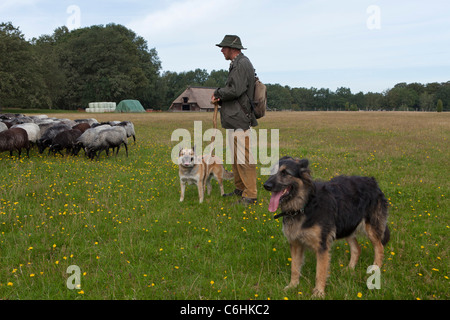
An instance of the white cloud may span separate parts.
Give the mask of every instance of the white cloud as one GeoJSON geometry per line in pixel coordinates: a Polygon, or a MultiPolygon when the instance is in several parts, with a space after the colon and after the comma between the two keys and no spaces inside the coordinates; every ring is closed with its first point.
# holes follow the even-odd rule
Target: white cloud
{"type": "Polygon", "coordinates": [[[150,40],[161,45],[176,45],[202,41],[200,35],[206,32],[219,21],[224,22],[223,15],[232,10],[237,0],[216,0],[212,1],[196,0],[186,0],[171,3],[167,8],[150,13],[143,18],[132,21],[126,25],[139,34],[150,40]]]}
{"type": "Polygon", "coordinates": [[[0,12],[3,12],[12,9],[17,9],[21,7],[30,6],[37,4],[40,0],[2,0],[0,3],[0,12]]]}

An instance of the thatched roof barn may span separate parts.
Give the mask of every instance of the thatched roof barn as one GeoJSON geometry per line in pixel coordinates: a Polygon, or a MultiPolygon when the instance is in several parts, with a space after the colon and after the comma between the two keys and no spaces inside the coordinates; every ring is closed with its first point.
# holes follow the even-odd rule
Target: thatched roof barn
{"type": "Polygon", "coordinates": [[[174,100],[169,109],[170,111],[177,112],[202,111],[200,112],[214,111],[214,106],[211,102],[211,98],[216,88],[204,87],[189,87],[174,100]]]}

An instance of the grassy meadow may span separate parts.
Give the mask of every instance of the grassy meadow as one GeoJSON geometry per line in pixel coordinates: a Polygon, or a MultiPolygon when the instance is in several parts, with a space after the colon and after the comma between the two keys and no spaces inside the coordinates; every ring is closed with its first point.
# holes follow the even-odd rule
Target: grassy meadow
{"type": "MultiPolygon", "coordinates": [[[[281,219],[276,221],[267,209],[270,195],[262,186],[268,176],[258,175],[258,205],[247,207],[233,204],[237,199],[220,198],[217,182],[213,182],[212,194],[199,205],[196,186],[187,186],[184,203],[179,202],[180,191],[177,166],[170,159],[172,149],[178,142],[171,142],[172,131],[181,127],[193,132],[195,119],[203,121],[203,131],[212,127],[212,114],[197,113],[95,114],[67,113],[55,117],[77,119],[89,116],[99,120],[132,120],[136,130],[136,144],[130,139],[128,159],[122,149],[117,157],[107,157],[103,152],[99,160],[89,161],[81,152],[77,157],[41,154],[32,148],[29,158],[10,157],[8,152],[0,153],[0,299],[166,299],[202,299],[283,300],[312,299],[316,262],[312,252],[307,251],[299,285],[296,290],[284,291],[290,276],[290,258],[288,245],[281,231],[281,219]],[[81,274],[79,287],[71,290],[66,285],[71,274],[66,269],[72,265],[78,266],[81,274]]],[[[374,176],[390,202],[389,226],[392,238],[385,248],[385,257],[381,273],[381,289],[368,290],[366,268],[373,263],[373,249],[367,237],[359,237],[363,252],[354,271],[346,269],[350,256],[348,244],[342,240],[336,241],[333,246],[325,299],[408,299],[449,299],[450,163],[450,113],[355,112],[279,112],[266,114],[256,129],[279,129],[280,156],[287,155],[309,159],[314,178],[327,179],[340,174],[374,176]]],[[[225,192],[235,189],[231,181],[225,181],[225,192]]]]}

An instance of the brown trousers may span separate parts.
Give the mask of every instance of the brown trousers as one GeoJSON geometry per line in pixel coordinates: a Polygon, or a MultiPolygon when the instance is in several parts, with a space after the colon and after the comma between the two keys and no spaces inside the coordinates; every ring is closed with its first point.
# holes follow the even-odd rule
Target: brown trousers
{"type": "Polygon", "coordinates": [[[234,175],[234,181],[236,189],[243,191],[242,197],[253,198],[253,199],[257,198],[256,175],[256,162],[252,150],[250,142],[251,141],[250,137],[251,131],[249,130],[244,131],[240,130],[236,130],[227,137],[232,140],[232,144],[230,143],[233,147],[233,163],[232,168],[234,175]]]}

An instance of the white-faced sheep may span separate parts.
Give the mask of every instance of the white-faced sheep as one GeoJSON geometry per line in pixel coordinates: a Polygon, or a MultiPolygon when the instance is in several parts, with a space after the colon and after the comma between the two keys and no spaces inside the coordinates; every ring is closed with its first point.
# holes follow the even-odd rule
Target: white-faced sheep
{"type": "Polygon", "coordinates": [[[77,140],[82,134],[81,130],[76,129],[72,129],[70,130],[64,131],[59,133],[52,139],[52,143],[50,147],[49,148],[49,152],[54,152],[55,156],[58,151],[61,155],[63,155],[61,151],[66,148],[66,154],[72,153],[77,140]]]}
{"type": "Polygon", "coordinates": [[[98,150],[97,158],[99,158],[101,151],[105,150],[108,156],[108,148],[117,148],[116,155],[117,155],[121,145],[123,144],[126,150],[126,154],[128,157],[128,150],[127,146],[128,142],[125,129],[119,126],[120,127],[112,127],[112,128],[100,131],[93,141],[87,146],[85,146],[88,154],[89,158],[93,159],[98,150]]]}
{"type": "Polygon", "coordinates": [[[27,152],[27,156],[29,157],[29,152],[30,146],[27,133],[24,129],[20,128],[12,128],[7,130],[0,132],[0,152],[9,151],[11,156],[13,155],[13,151],[16,150],[18,151],[19,159],[21,154],[22,148],[25,148],[27,152]]]}

